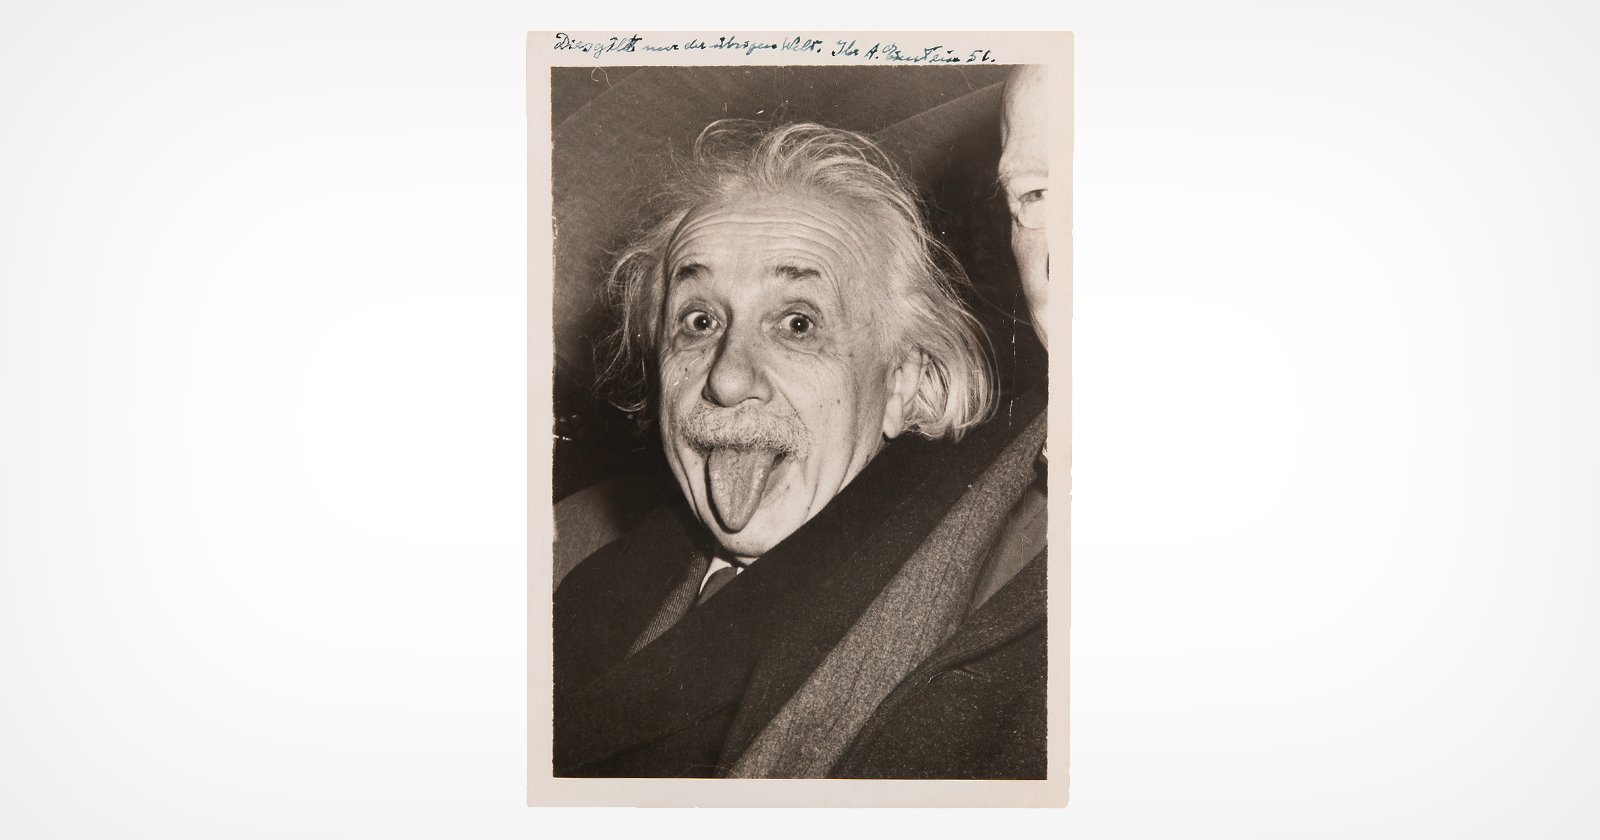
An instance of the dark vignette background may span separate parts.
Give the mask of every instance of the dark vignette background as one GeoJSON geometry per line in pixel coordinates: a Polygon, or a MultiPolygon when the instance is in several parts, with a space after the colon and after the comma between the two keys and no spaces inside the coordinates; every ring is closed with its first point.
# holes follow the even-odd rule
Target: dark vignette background
{"type": "Polygon", "coordinates": [[[810,120],[871,135],[918,182],[935,232],[954,253],[975,285],[969,300],[989,335],[1005,392],[1014,392],[1045,381],[1045,354],[1032,333],[1011,252],[1005,204],[995,182],[1000,94],[1008,66],[963,67],[568,67],[551,69],[552,163],[555,241],[554,326],[555,334],[553,492],[557,501],[584,487],[623,476],[636,502],[645,503],[672,487],[654,426],[618,411],[593,390],[592,383],[606,316],[600,293],[608,259],[638,220],[637,209],[658,186],[662,158],[670,150],[685,152],[705,125],[720,118],[744,118],[779,124],[810,120]]]}

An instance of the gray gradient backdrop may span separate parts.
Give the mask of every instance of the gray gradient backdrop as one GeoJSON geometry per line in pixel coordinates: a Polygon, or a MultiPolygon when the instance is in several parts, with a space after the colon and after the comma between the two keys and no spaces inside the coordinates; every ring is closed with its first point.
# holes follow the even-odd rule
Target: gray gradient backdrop
{"type": "MultiPolygon", "coordinates": [[[[0,674],[0,835],[7,837],[569,837],[590,830],[676,838],[751,832],[769,838],[1045,831],[1077,837],[1592,837],[1599,834],[1600,448],[1600,329],[1599,12],[1592,3],[1096,4],[973,21],[926,9],[851,17],[848,29],[1062,27],[1078,34],[1072,805],[1063,812],[557,812],[524,808],[525,424],[523,32],[530,29],[730,29],[731,18],[644,16],[557,22],[524,4],[357,3],[278,4],[224,11],[207,4],[8,4],[0,14],[0,674]]],[[[848,28],[808,3],[809,29],[848,28]]],[[[769,17],[736,21],[745,30],[792,28],[769,17]]]]}

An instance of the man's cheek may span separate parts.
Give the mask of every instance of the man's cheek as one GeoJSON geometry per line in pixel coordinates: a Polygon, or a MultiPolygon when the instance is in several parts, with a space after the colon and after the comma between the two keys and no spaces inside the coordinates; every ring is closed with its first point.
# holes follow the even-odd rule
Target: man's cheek
{"type": "Polygon", "coordinates": [[[1012,242],[1019,269],[1025,272],[1043,272],[1048,256],[1046,236],[1044,230],[1014,228],[1012,242]]]}
{"type": "Polygon", "coordinates": [[[684,395],[694,393],[693,385],[698,375],[699,359],[695,354],[673,353],[664,358],[660,371],[662,390],[666,402],[679,402],[684,395]]]}

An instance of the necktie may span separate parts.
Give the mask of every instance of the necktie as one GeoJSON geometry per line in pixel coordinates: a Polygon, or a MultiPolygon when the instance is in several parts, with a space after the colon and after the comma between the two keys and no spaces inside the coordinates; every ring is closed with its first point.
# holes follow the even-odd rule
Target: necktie
{"type": "Polygon", "coordinates": [[[697,607],[735,576],[742,567],[730,566],[720,568],[707,577],[706,572],[712,562],[711,557],[700,555],[691,561],[679,581],[640,636],[629,649],[630,656],[646,647],[659,636],[683,618],[692,608],[697,607]]]}
{"type": "Polygon", "coordinates": [[[711,574],[705,582],[695,602],[695,606],[697,607],[709,600],[719,589],[734,578],[738,572],[738,567],[730,565],[719,569],[711,574]]]}

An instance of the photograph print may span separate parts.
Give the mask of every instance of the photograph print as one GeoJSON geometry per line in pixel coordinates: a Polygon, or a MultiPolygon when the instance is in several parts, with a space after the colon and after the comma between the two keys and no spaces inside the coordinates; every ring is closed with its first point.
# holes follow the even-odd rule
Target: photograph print
{"type": "MultiPolygon", "coordinates": [[[[770,779],[1053,781],[1065,801],[1067,438],[1057,433],[1058,503],[1050,505],[1050,407],[1066,422],[1070,394],[1050,392],[1051,347],[1063,367],[1070,347],[1070,178],[1070,137],[1071,36],[1035,36],[1029,61],[962,64],[782,63],[781,55],[739,56],[740,64],[628,64],[625,54],[561,65],[538,33],[530,45],[530,171],[530,243],[530,308],[547,307],[548,333],[530,330],[530,345],[547,345],[548,392],[530,388],[530,484],[549,483],[548,510],[531,512],[530,563],[530,647],[530,769],[533,795],[570,779],[770,779]]],[[[631,802],[621,782],[612,804],[631,802]]]]}

